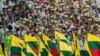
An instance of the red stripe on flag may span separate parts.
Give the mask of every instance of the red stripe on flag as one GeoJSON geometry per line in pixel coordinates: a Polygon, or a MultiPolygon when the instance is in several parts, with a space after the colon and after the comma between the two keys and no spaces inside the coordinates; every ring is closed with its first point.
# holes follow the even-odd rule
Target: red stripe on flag
{"type": "Polygon", "coordinates": [[[33,49],[33,52],[38,55],[38,50],[37,49],[33,49]]]}
{"type": "Polygon", "coordinates": [[[93,56],[100,56],[100,50],[96,50],[92,49],[90,50],[92,55],[93,56]]]}
{"type": "Polygon", "coordinates": [[[54,56],[58,56],[58,50],[54,48],[50,48],[50,53],[54,56]]]}

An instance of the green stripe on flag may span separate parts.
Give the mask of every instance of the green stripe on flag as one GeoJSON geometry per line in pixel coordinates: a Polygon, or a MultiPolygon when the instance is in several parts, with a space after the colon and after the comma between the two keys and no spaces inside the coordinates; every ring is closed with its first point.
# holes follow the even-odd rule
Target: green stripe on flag
{"type": "Polygon", "coordinates": [[[11,46],[11,54],[16,54],[21,55],[21,48],[19,47],[11,46]]]}
{"type": "Polygon", "coordinates": [[[32,49],[36,48],[37,50],[38,47],[37,42],[27,42],[27,43],[32,49]]]}
{"type": "Polygon", "coordinates": [[[65,43],[70,46],[71,46],[71,43],[66,40],[61,40],[63,39],[59,40],[65,43]]]}
{"type": "Polygon", "coordinates": [[[22,50],[26,55],[27,51],[26,48],[23,48],[22,50]]]}
{"type": "Polygon", "coordinates": [[[43,50],[42,48],[41,56],[48,56],[48,51],[44,48],[43,50]]]}
{"type": "Polygon", "coordinates": [[[63,56],[72,56],[72,52],[66,51],[59,51],[62,52],[63,56]]]}
{"type": "Polygon", "coordinates": [[[84,50],[80,50],[80,55],[83,56],[90,56],[88,52],[89,51],[84,50]]]}
{"type": "Polygon", "coordinates": [[[88,42],[89,48],[92,49],[100,49],[100,42],[94,42],[90,41],[92,42],[88,42]]]}
{"type": "Polygon", "coordinates": [[[54,43],[50,41],[48,41],[48,44],[49,48],[57,48],[56,43],[54,43]]]}
{"type": "Polygon", "coordinates": [[[31,53],[27,53],[26,56],[35,56],[31,53]]]}

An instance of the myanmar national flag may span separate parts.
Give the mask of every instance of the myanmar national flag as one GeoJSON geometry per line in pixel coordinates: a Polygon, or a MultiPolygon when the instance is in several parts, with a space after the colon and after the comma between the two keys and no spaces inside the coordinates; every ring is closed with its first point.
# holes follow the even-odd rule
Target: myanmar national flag
{"type": "Polygon", "coordinates": [[[23,52],[22,51],[21,56],[25,56],[27,55],[23,52]]]}
{"type": "Polygon", "coordinates": [[[42,41],[39,39],[39,53],[40,51],[39,56],[52,56],[52,55],[48,50],[42,41]]]}
{"type": "Polygon", "coordinates": [[[58,56],[57,44],[52,41],[49,37],[43,34],[42,33],[42,37],[44,41],[44,43],[48,46],[50,53],[54,56],[58,56]]]}
{"type": "Polygon", "coordinates": [[[88,39],[88,43],[92,56],[100,56],[100,38],[96,36],[89,33],[87,35],[88,39]]]}
{"type": "Polygon", "coordinates": [[[39,55],[38,54],[38,47],[39,49],[38,44],[38,40],[36,36],[33,37],[29,35],[25,35],[24,38],[25,36],[25,42],[30,46],[33,51],[34,53],[35,51],[35,54],[39,55]]]}
{"type": "Polygon", "coordinates": [[[80,46],[78,42],[74,32],[72,32],[73,39],[72,43],[73,55],[74,56],[81,56],[80,53],[80,46]]]}
{"type": "Polygon", "coordinates": [[[17,37],[13,35],[11,35],[12,39],[11,44],[11,56],[21,56],[21,52],[23,48],[24,42],[20,39],[17,37]]]}
{"type": "Polygon", "coordinates": [[[26,43],[25,45],[21,52],[21,56],[27,56],[27,54],[26,43]]]}
{"type": "Polygon", "coordinates": [[[26,45],[26,52],[27,50],[26,56],[37,56],[33,51],[29,45],[27,43],[26,45]]]}
{"type": "Polygon", "coordinates": [[[85,39],[84,44],[84,48],[85,50],[83,55],[86,56],[91,56],[90,50],[88,44],[88,43],[85,39]]]}
{"type": "Polygon", "coordinates": [[[60,56],[63,56],[61,55],[66,56],[72,56],[72,49],[70,41],[68,40],[67,39],[64,34],[63,34],[59,32],[55,31],[55,37],[57,40],[59,51],[60,52],[60,56]]]}
{"type": "Polygon", "coordinates": [[[58,39],[63,40],[67,40],[67,39],[64,34],[61,33],[57,31],[55,31],[55,38],[58,39]]]}
{"type": "Polygon", "coordinates": [[[68,44],[64,42],[60,41],[59,40],[59,44],[60,56],[72,56],[72,47],[70,46],[68,46],[68,44]]]}
{"type": "Polygon", "coordinates": [[[71,43],[65,36],[65,35],[57,31],[55,31],[55,38],[58,40],[65,42],[69,45],[71,45],[71,43]]]}

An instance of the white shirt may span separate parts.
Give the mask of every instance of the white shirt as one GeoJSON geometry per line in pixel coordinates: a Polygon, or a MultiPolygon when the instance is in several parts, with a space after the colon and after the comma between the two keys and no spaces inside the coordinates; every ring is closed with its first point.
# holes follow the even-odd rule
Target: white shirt
{"type": "Polygon", "coordinates": [[[0,42],[3,43],[4,43],[4,29],[0,29],[0,42]]]}
{"type": "Polygon", "coordinates": [[[31,1],[26,1],[27,5],[28,3],[29,8],[32,8],[33,4],[33,2],[31,1]]]}
{"type": "Polygon", "coordinates": [[[41,17],[44,18],[42,17],[46,17],[46,15],[44,11],[41,12],[41,17]]]}
{"type": "Polygon", "coordinates": [[[9,6],[14,6],[16,4],[13,2],[9,1],[9,5],[8,3],[9,6]]]}
{"type": "Polygon", "coordinates": [[[84,44],[82,40],[78,40],[78,42],[80,46],[80,50],[84,50],[84,44]]]}
{"type": "Polygon", "coordinates": [[[0,2],[0,13],[3,9],[3,6],[4,8],[3,2],[0,2]]]}
{"type": "Polygon", "coordinates": [[[16,33],[16,31],[15,27],[17,26],[16,23],[14,23],[10,24],[12,23],[7,24],[12,26],[12,31],[15,35],[16,33]]]}

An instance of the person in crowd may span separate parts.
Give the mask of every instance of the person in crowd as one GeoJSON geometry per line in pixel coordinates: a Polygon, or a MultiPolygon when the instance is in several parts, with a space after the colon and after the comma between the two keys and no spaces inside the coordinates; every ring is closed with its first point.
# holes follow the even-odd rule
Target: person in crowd
{"type": "Polygon", "coordinates": [[[71,33],[74,32],[78,34],[76,35],[80,37],[76,39],[79,39],[80,46],[84,45],[83,44],[83,43],[82,39],[86,39],[87,38],[86,35],[87,33],[91,33],[96,35],[100,37],[100,18],[98,12],[99,14],[100,10],[99,7],[98,7],[92,3],[88,1],[72,0],[71,1],[69,0],[65,2],[57,2],[53,0],[47,0],[49,1],[41,0],[36,1],[30,0],[4,0],[7,2],[1,3],[0,4],[2,4],[2,6],[0,6],[1,7],[0,12],[2,16],[0,16],[0,41],[1,45],[3,43],[4,33],[4,29],[8,29],[8,32],[17,36],[21,39],[23,39],[24,34],[33,35],[31,36],[37,35],[41,35],[43,33],[50,37],[52,39],[56,38],[54,36],[54,31],[56,30],[63,33],[67,38],[68,36],[68,40],[71,40],[71,33]],[[1,26],[1,22],[3,22],[2,24],[1,26]]]}

